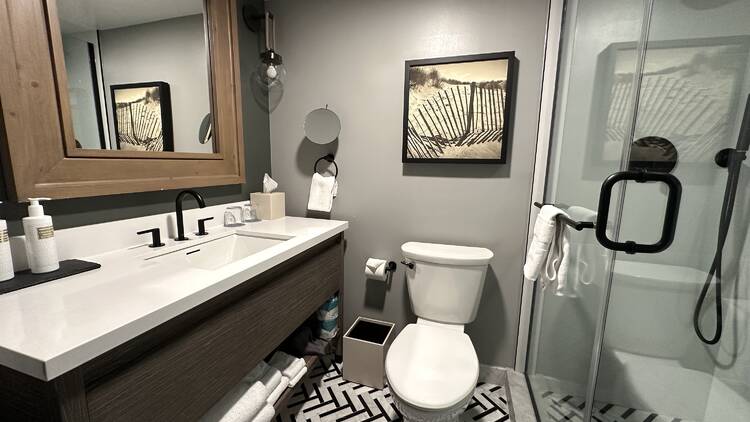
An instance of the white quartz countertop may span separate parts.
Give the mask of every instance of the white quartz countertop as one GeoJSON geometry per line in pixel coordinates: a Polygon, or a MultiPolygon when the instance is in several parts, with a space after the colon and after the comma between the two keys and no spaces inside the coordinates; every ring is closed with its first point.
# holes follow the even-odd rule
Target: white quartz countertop
{"type": "Polygon", "coordinates": [[[79,258],[101,263],[102,268],[9,293],[0,296],[0,364],[43,380],[50,380],[89,361],[184,312],[189,310],[347,229],[348,222],[294,217],[250,223],[235,229],[215,227],[208,236],[184,242],[167,241],[165,248],[153,249],[144,244],[102,254],[79,258]],[[176,267],[168,260],[148,259],[158,254],[199,244],[230,233],[271,236],[288,240],[214,270],[176,267]]]}

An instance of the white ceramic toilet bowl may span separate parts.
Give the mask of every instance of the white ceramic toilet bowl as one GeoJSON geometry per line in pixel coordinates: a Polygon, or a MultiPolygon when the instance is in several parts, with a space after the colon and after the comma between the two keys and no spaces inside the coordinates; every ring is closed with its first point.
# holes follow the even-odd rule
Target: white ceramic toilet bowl
{"type": "Polygon", "coordinates": [[[462,326],[443,326],[439,324],[421,322],[407,325],[395,339],[390,347],[386,359],[385,368],[389,386],[397,407],[407,422],[423,422],[456,421],[466,408],[473,394],[478,378],[479,370],[478,359],[471,340],[462,330],[462,326]]]}

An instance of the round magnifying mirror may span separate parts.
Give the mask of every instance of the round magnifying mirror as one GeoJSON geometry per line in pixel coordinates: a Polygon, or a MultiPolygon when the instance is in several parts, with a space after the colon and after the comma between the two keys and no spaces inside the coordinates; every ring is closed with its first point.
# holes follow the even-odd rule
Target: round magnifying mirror
{"type": "Polygon", "coordinates": [[[339,118],[336,113],[326,108],[320,108],[312,111],[306,116],[304,127],[306,137],[313,142],[319,144],[326,144],[332,142],[339,137],[341,126],[339,118]]]}

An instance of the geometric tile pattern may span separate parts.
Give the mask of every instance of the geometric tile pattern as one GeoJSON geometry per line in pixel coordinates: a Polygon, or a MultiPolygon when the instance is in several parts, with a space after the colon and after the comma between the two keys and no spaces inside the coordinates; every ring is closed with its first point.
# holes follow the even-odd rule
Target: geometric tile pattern
{"type": "MultiPolygon", "coordinates": [[[[637,409],[624,407],[612,404],[600,403],[596,403],[592,416],[592,421],[597,422],[691,422],[685,419],[671,417],[637,409]]],[[[585,401],[581,398],[570,395],[565,395],[547,391],[541,395],[548,403],[546,414],[551,420],[559,422],[583,422],[583,414],[585,406],[585,401]]]]}
{"type": "MultiPolygon", "coordinates": [[[[306,379],[298,384],[284,409],[280,409],[276,417],[276,422],[340,422],[401,421],[402,417],[394,405],[390,390],[387,386],[381,390],[349,382],[342,378],[341,366],[329,357],[322,357],[306,379]]],[[[461,418],[461,422],[510,422],[507,399],[503,386],[480,383],[475,390],[473,397],[461,418]]]]}

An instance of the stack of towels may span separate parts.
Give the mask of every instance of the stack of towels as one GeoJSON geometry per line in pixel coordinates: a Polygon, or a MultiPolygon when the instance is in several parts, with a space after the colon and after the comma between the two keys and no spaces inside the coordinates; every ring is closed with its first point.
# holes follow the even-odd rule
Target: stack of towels
{"type": "Polygon", "coordinates": [[[245,377],[241,383],[228,393],[200,419],[204,422],[270,422],[275,415],[274,404],[287,388],[293,388],[301,379],[307,371],[304,359],[294,357],[279,351],[274,354],[268,363],[262,361],[245,377]]]}

